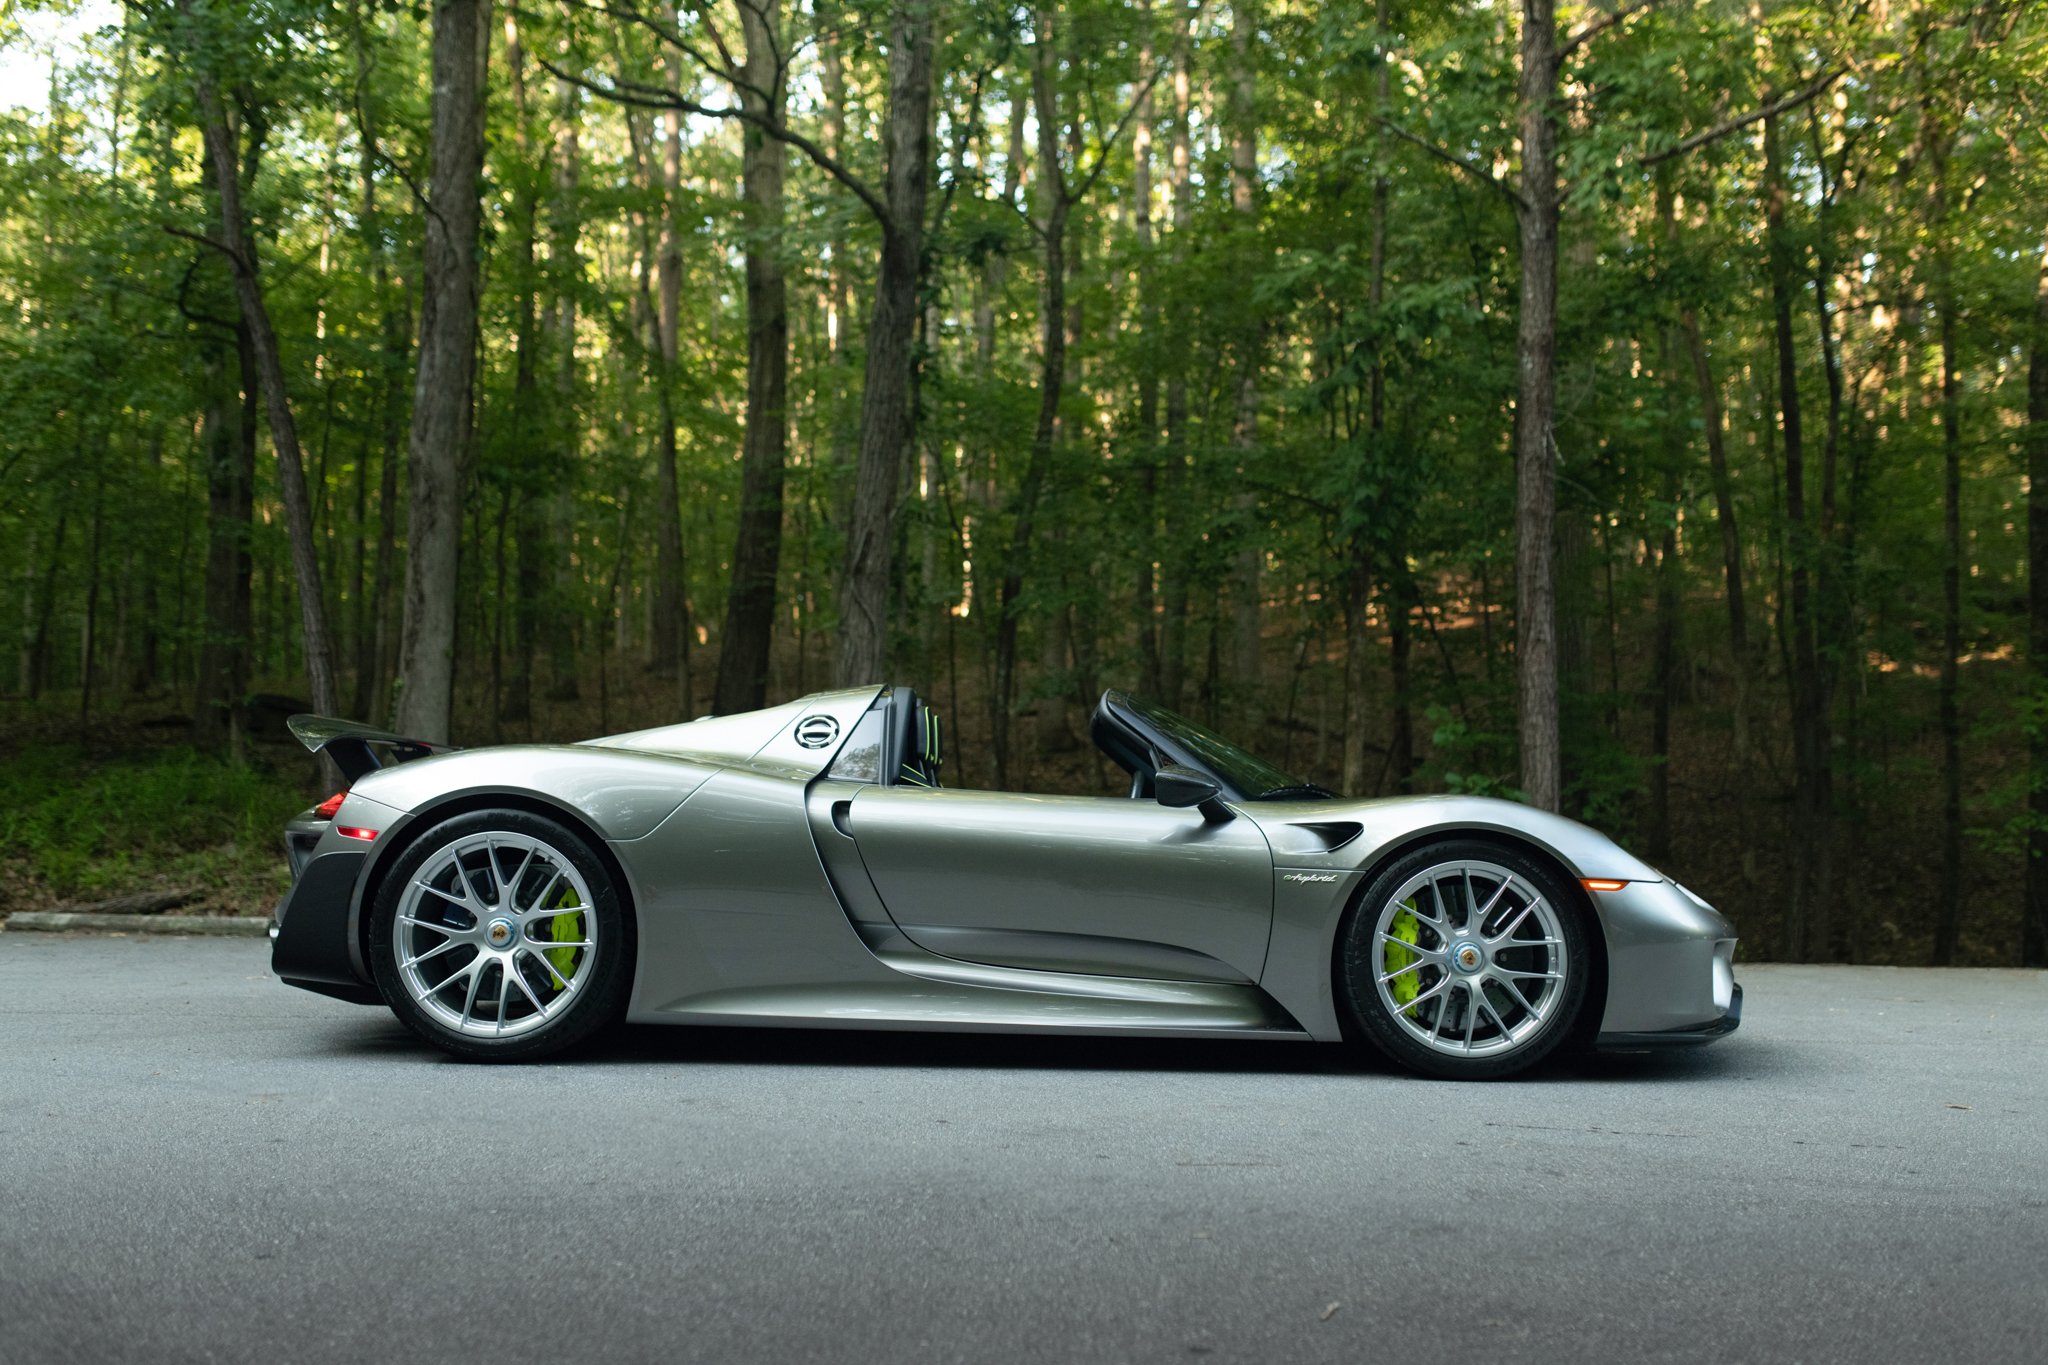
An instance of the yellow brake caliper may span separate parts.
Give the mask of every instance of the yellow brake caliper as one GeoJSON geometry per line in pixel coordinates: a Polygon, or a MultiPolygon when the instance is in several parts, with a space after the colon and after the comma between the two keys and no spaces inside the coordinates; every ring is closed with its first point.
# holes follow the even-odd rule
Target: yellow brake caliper
{"type": "MultiPolygon", "coordinates": [[[[549,920],[551,940],[559,942],[573,942],[582,939],[579,926],[583,911],[579,910],[556,915],[549,920]]],[[[554,948],[543,950],[563,988],[566,989],[572,974],[572,965],[578,950],[574,948],[554,948]]],[[[575,902],[576,890],[572,886],[565,887],[557,905],[575,902]]]]}
{"type": "MultiPolygon", "coordinates": [[[[1420,990],[1420,971],[1407,971],[1387,983],[1394,998],[1399,1005],[1406,1006],[1415,999],[1420,990]]],[[[1395,915],[1391,928],[1391,936],[1409,944],[1418,943],[1419,921],[1409,908],[1405,908],[1395,915]]],[[[1385,948],[1385,973],[1399,972],[1420,960],[1420,956],[1390,943],[1385,948]]]]}

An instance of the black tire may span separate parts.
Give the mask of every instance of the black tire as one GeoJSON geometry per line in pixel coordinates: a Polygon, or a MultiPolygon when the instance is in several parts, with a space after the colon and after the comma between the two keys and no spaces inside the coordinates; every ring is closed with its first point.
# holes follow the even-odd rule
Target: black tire
{"type": "Polygon", "coordinates": [[[1429,843],[1399,857],[1370,882],[1346,915],[1337,943],[1337,993],[1353,1031],[1396,1063],[1421,1074],[1450,1079],[1496,1079],[1526,1070],[1572,1037],[1597,967],[1581,890],[1547,862],[1509,844],[1473,837],[1450,837],[1429,843]],[[1475,871],[1468,893],[1456,876],[1415,890],[1417,879],[1440,869],[1475,866],[1496,872],[1475,871]],[[1473,903],[1490,897],[1501,889],[1499,908],[1471,927],[1473,903]],[[1415,978],[1408,1003],[1387,997],[1405,988],[1390,981],[1382,991],[1382,966],[1395,979],[1415,978]],[[1467,1056],[1451,1050],[1460,1038],[1422,1037],[1426,1033],[1458,1032],[1471,1020],[1467,1056]],[[1450,930],[1440,936],[1423,915],[1433,908],[1450,930]],[[1533,899],[1547,906],[1556,937],[1543,927],[1542,906],[1519,907],[1533,899]],[[1520,925],[1509,937],[1490,938],[1520,914],[1520,925]],[[1541,981],[1533,998],[1526,994],[1529,980],[1541,981]],[[1470,974],[1456,962],[1467,957],[1474,961],[1470,974]],[[1381,940],[1383,919],[1395,940],[1381,940]],[[1557,982],[1533,969],[1562,976],[1557,982]]]}
{"type": "Polygon", "coordinates": [[[623,1018],[633,977],[636,929],[609,868],[583,835],[554,819],[516,809],[487,809],[454,816],[419,835],[379,880],[369,925],[368,956],[377,986],[393,1013],[420,1037],[455,1056],[472,1061],[523,1062],[558,1056],[623,1018]],[[429,998],[446,1008],[440,1015],[414,996],[432,983],[419,979],[409,988],[406,971],[427,959],[425,954],[402,966],[397,949],[400,911],[422,870],[453,855],[457,870],[449,886],[480,896],[471,914],[446,895],[432,902],[415,899],[416,908],[429,905],[458,928],[453,935],[407,923],[416,941],[432,947],[464,935],[473,935],[445,952],[451,979],[473,959],[495,957],[498,963],[474,969],[480,985],[492,981],[514,1011],[538,994],[538,1003],[510,1036],[481,1036],[462,1027],[471,1014],[468,1004],[452,1026],[446,1017],[462,987],[429,998]],[[524,939],[513,929],[511,952],[482,940],[500,918],[519,921],[521,887],[532,887],[548,871],[546,859],[528,881],[516,849],[499,849],[500,835],[506,844],[539,844],[562,859],[587,888],[589,921],[573,910],[561,918],[541,910],[539,890],[525,912],[537,918],[524,939]],[[512,882],[510,915],[484,896],[475,872],[478,840],[485,841],[499,901],[505,900],[504,883],[512,882]],[[565,916],[591,946],[586,957],[545,946],[565,916]],[[550,954],[563,960],[558,971],[544,961],[550,954]],[[506,962],[524,979],[508,980],[506,962]]]}

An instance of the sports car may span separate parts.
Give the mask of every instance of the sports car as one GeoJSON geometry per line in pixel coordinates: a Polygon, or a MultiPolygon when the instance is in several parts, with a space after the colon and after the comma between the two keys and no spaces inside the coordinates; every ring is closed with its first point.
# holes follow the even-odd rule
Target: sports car
{"type": "Polygon", "coordinates": [[[1706,1042],[1732,1032],[1741,1017],[1731,924],[1704,901],[1585,825],[1509,801],[1456,795],[1349,800],[1290,776],[1179,714],[1111,690],[1089,718],[1092,740],[1130,779],[1122,798],[952,789],[943,786],[940,718],[909,688],[877,685],[820,693],[775,707],[567,744],[451,750],[345,721],[301,714],[288,723],[303,744],[334,759],[349,785],[287,826],[293,881],[273,924],[273,971],[289,984],[353,1002],[386,1005],[419,1036],[462,1058],[512,1061],[555,1055],[615,1022],[1240,1038],[1366,1044],[1421,1074],[1472,1079],[1512,1075],[1565,1045],[1631,1049],[1706,1042]]]}

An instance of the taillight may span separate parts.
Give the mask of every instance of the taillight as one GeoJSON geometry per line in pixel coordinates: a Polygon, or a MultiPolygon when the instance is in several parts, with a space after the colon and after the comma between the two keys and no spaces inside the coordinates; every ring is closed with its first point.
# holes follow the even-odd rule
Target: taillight
{"type": "Polygon", "coordinates": [[[332,795],[313,808],[313,814],[319,819],[333,819],[348,794],[345,789],[332,795]]]}

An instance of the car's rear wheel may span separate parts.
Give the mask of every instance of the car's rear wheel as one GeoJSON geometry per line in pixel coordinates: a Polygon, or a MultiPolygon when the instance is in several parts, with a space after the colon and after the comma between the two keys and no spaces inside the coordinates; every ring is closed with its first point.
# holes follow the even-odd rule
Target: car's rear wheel
{"type": "Polygon", "coordinates": [[[1411,851],[1376,877],[1350,912],[1340,943],[1339,991],[1359,1032],[1397,1062],[1424,1074],[1457,1079],[1495,1078],[1520,1071],[1547,1055],[1570,1035],[1592,973],[1586,917],[1575,889],[1548,864],[1513,847],[1477,839],[1446,839],[1411,851]]]}
{"type": "Polygon", "coordinates": [[[520,810],[484,810],[456,816],[419,836],[381,880],[370,923],[369,954],[377,985],[395,1014],[422,1037],[458,1056],[479,1060],[529,1060],[558,1054],[623,1015],[634,949],[631,923],[606,865],[581,835],[555,820],[520,810]]]}

